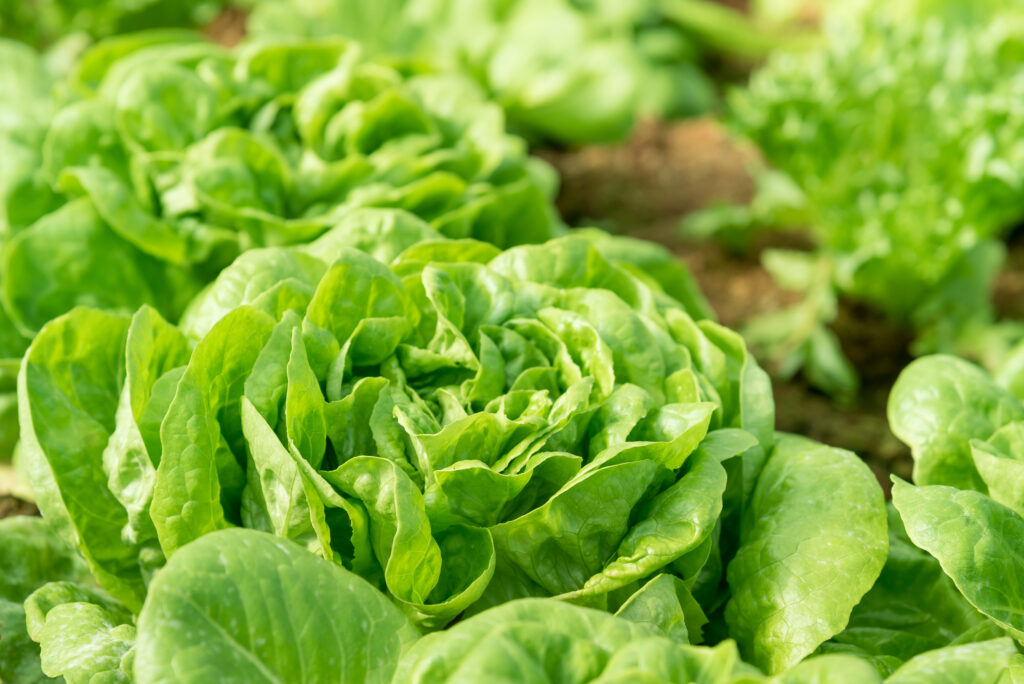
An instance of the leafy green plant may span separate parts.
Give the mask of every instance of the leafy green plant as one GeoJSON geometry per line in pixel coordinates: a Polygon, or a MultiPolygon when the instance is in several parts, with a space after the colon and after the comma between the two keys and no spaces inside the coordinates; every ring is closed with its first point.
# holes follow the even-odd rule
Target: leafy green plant
{"type": "MultiPolygon", "coordinates": [[[[539,245],[500,250],[481,241],[445,239],[423,220],[397,209],[362,209],[307,246],[262,248],[245,252],[190,304],[177,328],[148,306],[129,316],[81,307],[48,323],[30,345],[19,378],[24,460],[43,515],[80,549],[99,585],[139,618],[135,675],[158,649],[142,647],[148,634],[179,629],[175,607],[153,608],[176,591],[224,593],[199,579],[178,590],[165,578],[186,572],[192,542],[229,527],[252,528],[290,540],[383,591],[407,620],[423,631],[439,630],[458,619],[485,626],[489,608],[525,598],[555,598],[600,610],[643,616],[686,644],[734,638],[744,658],[773,674],[790,669],[843,629],[852,608],[875,581],[886,554],[882,493],[868,469],[852,454],[774,432],[770,385],[736,334],[698,318],[639,267],[638,244],[586,231],[539,245]]],[[[123,658],[121,634],[106,641],[123,658]]],[[[110,618],[102,623],[108,632],[125,623],[110,618]]],[[[283,617],[270,610],[262,630],[283,617]]],[[[196,672],[209,661],[197,649],[196,672]]],[[[225,606],[218,621],[238,615],[225,606]]]]}
{"type": "Polygon", "coordinates": [[[395,0],[367,3],[354,0],[326,3],[271,0],[256,6],[247,26],[253,35],[316,37],[341,34],[360,41],[375,53],[395,55],[443,70],[471,74],[506,108],[512,129],[533,140],[580,144],[623,139],[640,116],[676,117],[706,112],[714,102],[713,85],[697,64],[708,44],[729,52],[761,55],[779,43],[779,31],[755,24],[730,8],[702,0],[395,0]]]}
{"type": "Polygon", "coordinates": [[[18,516],[0,520],[0,542],[4,551],[0,554],[0,681],[18,684],[46,681],[41,672],[40,649],[29,636],[24,602],[38,589],[50,583],[57,587],[89,579],[88,568],[79,556],[39,518],[18,516]]]}
{"type": "MultiPolygon", "coordinates": [[[[1024,115],[1017,105],[1024,93],[1020,68],[1022,16],[1014,3],[868,3],[858,12],[829,24],[826,40],[813,50],[777,53],[730,102],[736,129],[759,145],[772,169],[757,170],[758,195],[750,207],[713,210],[690,223],[697,232],[737,231],[742,235],[767,226],[805,228],[818,245],[818,262],[829,264],[829,277],[791,284],[807,296],[792,316],[819,322],[799,341],[812,346],[834,314],[832,307],[819,305],[841,294],[869,303],[918,331],[917,353],[957,349],[968,329],[991,322],[989,288],[1004,256],[1000,238],[1024,215],[1024,115]]],[[[783,360],[790,346],[761,344],[773,359],[783,360]]],[[[829,390],[853,389],[851,382],[823,384],[829,390]]],[[[843,363],[835,352],[828,356],[831,368],[843,363]]]]}
{"type": "Polygon", "coordinates": [[[229,4],[224,0],[0,0],[0,37],[12,38],[24,43],[40,46],[49,45],[70,34],[80,32],[94,38],[103,38],[127,32],[158,28],[201,26],[212,20],[220,9],[229,4]]]}
{"type": "MultiPolygon", "coordinates": [[[[54,78],[41,57],[28,47],[16,42],[0,39],[0,62],[6,66],[0,72],[0,145],[5,161],[0,170],[0,227],[6,228],[23,207],[33,207],[35,194],[27,189],[19,192],[19,179],[32,174],[38,163],[36,151],[41,144],[41,132],[36,122],[47,119],[52,111],[50,91],[54,78]],[[25,199],[17,199],[20,193],[25,199]]],[[[15,328],[6,310],[0,307],[0,460],[8,460],[17,440],[17,431],[15,385],[20,357],[28,346],[28,339],[15,328]]]]}
{"type": "Polygon", "coordinates": [[[409,621],[386,597],[363,579],[291,543],[252,530],[232,530],[212,534],[182,549],[156,578],[139,619],[134,671],[137,682],[224,680],[258,682],[293,681],[312,682],[390,682],[400,653],[420,636],[409,621]]]}
{"type": "MultiPolygon", "coordinates": [[[[402,613],[366,580],[291,543],[261,532],[235,529],[215,532],[185,546],[155,578],[138,622],[137,637],[130,650],[109,649],[106,656],[88,658],[84,643],[66,639],[64,652],[95,664],[105,661],[104,681],[169,682],[233,681],[260,682],[478,682],[482,681],[587,683],[645,681],[708,684],[795,684],[828,681],[882,682],[868,664],[847,654],[813,657],[779,677],[765,677],[757,668],[741,662],[735,643],[727,640],[714,648],[690,645],[671,634],[670,624],[683,619],[679,612],[646,612],[644,608],[678,606],[663,599],[674,594],[666,575],[649,582],[635,601],[615,615],[550,599],[520,599],[484,611],[443,632],[422,637],[402,613]]],[[[997,668],[1008,659],[1006,643],[992,643],[975,655],[989,658],[982,667],[997,668]]],[[[103,610],[98,605],[80,601],[48,605],[48,618],[65,611],[103,610]]],[[[34,594],[29,606],[51,593],[49,585],[34,594]]],[[[126,622],[110,631],[135,631],[126,622]]]]}
{"type": "Polygon", "coordinates": [[[253,530],[233,529],[214,532],[184,546],[155,578],[135,627],[101,597],[60,581],[42,587],[27,600],[33,633],[42,637],[49,652],[76,662],[68,680],[99,674],[107,681],[121,682],[282,681],[446,682],[523,681],[571,683],[648,681],[705,684],[802,684],[842,682],[905,684],[930,681],[940,671],[949,682],[1006,682],[1019,675],[1023,660],[1007,637],[996,637],[924,652],[883,675],[878,673],[868,658],[850,653],[816,654],[778,676],[768,676],[740,659],[735,642],[726,640],[713,647],[687,644],[685,611],[670,577],[662,574],[651,580],[615,615],[548,598],[517,599],[474,615],[447,630],[422,636],[409,620],[367,581],[289,541],[253,530]],[[39,635],[47,627],[68,630],[60,641],[54,632],[39,635]]]}
{"type": "Polygon", "coordinates": [[[1024,590],[1021,585],[1024,568],[1017,548],[1024,531],[1022,484],[1024,456],[1024,403],[999,385],[983,370],[959,358],[939,355],[919,359],[904,370],[894,388],[888,405],[892,431],[913,449],[915,486],[894,478],[890,516],[890,556],[876,585],[853,612],[848,628],[824,648],[865,656],[884,673],[906,662],[897,672],[918,672],[910,681],[934,681],[928,673],[943,672],[946,681],[1012,681],[1021,675],[1024,659],[1018,652],[1024,633],[1024,590]]]}
{"type": "MultiPolygon", "coordinates": [[[[0,303],[0,382],[6,414],[12,416],[14,368],[30,339],[47,321],[79,304],[130,312],[147,303],[175,322],[192,297],[241,252],[252,247],[310,242],[359,206],[394,206],[414,212],[450,237],[473,237],[503,245],[542,241],[562,229],[549,200],[555,181],[549,168],[527,157],[524,142],[505,133],[503,114],[471,81],[453,76],[411,75],[361,58],[359,48],[342,40],[253,44],[231,52],[184,33],[160,32],[127,35],[101,42],[84,54],[66,78],[53,77],[40,57],[17,43],[0,43],[6,81],[0,101],[0,143],[6,155],[0,178],[0,303]]],[[[8,453],[17,433],[13,420],[5,420],[0,438],[8,453]]]]}

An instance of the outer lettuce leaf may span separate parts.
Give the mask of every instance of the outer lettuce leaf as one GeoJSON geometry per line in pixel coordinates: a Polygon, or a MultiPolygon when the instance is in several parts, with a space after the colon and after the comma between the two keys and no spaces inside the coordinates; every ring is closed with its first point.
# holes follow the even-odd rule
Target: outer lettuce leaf
{"type": "Polygon", "coordinates": [[[790,668],[847,625],[851,610],[874,583],[885,561],[887,547],[885,506],[871,471],[853,454],[819,445],[803,438],[785,437],[778,442],[762,473],[740,531],[740,548],[728,568],[728,579],[732,594],[724,615],[747,658],[774,674],[790,668]]]}
{"type": "Polygon", "coordinates": [[[160,455],[158,431],[154,436],[153,423],[160,424],[170,402],[170,392],[180,376],[177,368],[188,360],[189,352],[183,334],[146,306],[130,319],[89,309],[78,309],[45,327],[26,356],[21,375],[23,423],[30,426],[23,441],[22,458],[38,502],[48,521],[81,550],[98,582],[132,609],[140,607],[149,573],[162,562],[163,554],[149,513],[160,455]]]}
{"type": "Polygon", "coordinates": [[[96,578],[113,594],[137,609],[145,592],[139,560],[140,549],[122,539],[121,533],[128,523],[128,513],[108,486],[108,474],[104,469],[104,450],[115,431],[117,411],[124,377],[124,352],[129,323],[127,318],[90,309],[78,309],[46,326],[26,355],[19,378],[20,422],[26,428],[23,440],[23,461],[39,506],[47,520],[81,551],[96,578]]]}
{"type": "Polygon", "coordinates": [[[898,480],[893,487],[893,499],[904,520],[908,535],[914,543],[936,557],[962,594],[975,608],[1019,640],[1024,639],[1024,620],[1021,616],[1024,603],[1024,587],[1020,582],[1022,561],[1015,541],[1024,531],[1024,520],[1014,511],[977,492],[940,486],[914,487],[898,480]]]}
{"type": "Polygon", "coordinates": [[[273,682],[295,679],[305,682],[351,681],[390,682],[401,651],[418,637],[403,615],[366,581],[283,540],[250,530],[227,530],[205,536],[178,552],[154,581],[138,623],[137,652],[134,663],[135,680],[140,684],[225,679],[230,681],[273,682]]]}
{"type": "Polygon", "coordinates": [[[969,639],[979,632],[983,635],[988,621],[967,602],[936,560],[911,542],[896,507],[888,506],[889,554],[879,579],[853,612],[847,628],[823,647],[829,651],[851,652],[869,656],[885,674],[916,655],[969,639]]]}
{"type": "Polygon", "coordinates": [[[0,545],[3,549],[0,559],[0,680],[16,683],[51,681],[43,674],[39,646],[30,639],[23,603],[30,595],[49,581],[82,581],[89,575],[85,564],[72,550],[41,518],[11,517],[0,521],[0,545]]]}
{"type": "Polygon", "coordinates": [[[1024,514],[1024,422],[1014,422],[1006,425],[994,433],[987,442],[972,440],[970,447],[975,466],[988,489],[990,496],[996,501],[1014,510],[1019,514],[1024,514]]]}
{"type": "Polygon", "coordinates": [[[48,676],[61,677],[70,684],[82,684],[98,681],[127,684],[132,681],[130,670],[135,634],[131,613],[104,593],[84,586],[67,582],[52,582],[35,591],[25,602],[28,631],[32,638],[40,644],[42,669],[48,676]]]}
{"type": "Polygon", "coordinates": [[[897,670],[885,681],[889,684],[911,684],[937,682],[943,683],[972,682],[979,684],[1013,681],[1020,676],[1021,657],[1011,639],[1003,638],[983,642],[952,647],[924,653],[912,659],[897,670]]]}
{"type": "Polygon", "coordinates": [[[893,433],[911,447],[915,462],[914,479],[919,485],[943,485],[987,491],[972,459],[970,443],[972,439],[987,440],[1000,428],[1011,422],[1024,419],[1024,405],[1010,393],[1000,387],[981,369],[963,360],[949,356],[932,356],[915,361],[902,372],[890,395],[888,414],[893,433]]]}
{"type": "MultiPolygon", "coordinates": [[[[1020,580],[1023,563],[1015,541],[1024,531],[1020,510],[1020,481],[1018,463],[1021,457],[1020,421],[1021,403],[980,369],[950,357],[937,356],[920,360],[904,371],[890,400],[890,414],[899,419],[903,435],[921,456],[933,462],[958,468],[935,469],[937,484],[911,485],[895,478],[892,497],[911,542],[934,558],[926,575],[936,577],[935,562],[946,576],[929,582],[938,591],[928,607],[949,626],[964,627],[962,621],[948,621],[958,613],[969,617],[971,625],[947,648],[923,653],[906,662],[893,676],[895,681],[922,681],[942,674],[953,679],[973,676],[972,681],[1017,681],[1022,675],[1022,661],[1011,641],[991,638],[1006,634],[1021,642],[1024,637],[1024,624],[1020,621],[1022,594],[1020,580]],[[962,607],[965,602],[988,621],[981,623],[962,607]],[[939,439],[929,440],[928,425],[939,427],[939,439]],[[960,596],[949,596],[951,583],[960,596]],[[951,472],[967,473],[957,481],[951,472]]],[[[928,568],[928,562],[918,561],[918,567],[928,568]]]]}

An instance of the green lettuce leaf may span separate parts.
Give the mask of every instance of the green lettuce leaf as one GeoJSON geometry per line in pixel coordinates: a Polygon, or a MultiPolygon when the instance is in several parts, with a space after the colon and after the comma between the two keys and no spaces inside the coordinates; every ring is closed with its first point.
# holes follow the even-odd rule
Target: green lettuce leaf
{"type": "Polygon", "coordinates": [[[401,652],[418,637],[415,630],[396,608],[364,580],[285,541],[264,533],[247,530],[225,530],[208,535],[177,552],[154,581],[139,620],[134,672],[138,684],[186,681],[225,677],[233,681],[276,682],[294,679],[305,682],[351,681],[390,682],[401,652]]]}
{"type": "Polygon", "coordinates": [[[0,680],[13,683],[24,682],[29,683],[51,681],[43,673],[39,647],[29,635],[24,603],[35,591],[51,581],[80,582],[88,577],[88,570],[79,556],[40,518],[16,516],[0,520],[0,545],[4,550],[0,557],[0,680]]]}
{"type": "Polygon", "coordinates": [[[740,531],[740,547],[727,569],[732,595],[724,616],[749,660],[775,674],[795,665],[827,639],[845,628],[852,609],[878,578],[887,554],[885,507],[873,474],[855,455],[788,435],[778,442],[759,479],[740,531]]]}

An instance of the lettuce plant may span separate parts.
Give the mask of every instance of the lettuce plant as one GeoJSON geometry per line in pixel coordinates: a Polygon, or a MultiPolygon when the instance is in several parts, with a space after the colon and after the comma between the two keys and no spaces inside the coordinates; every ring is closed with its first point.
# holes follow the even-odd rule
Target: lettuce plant
{"type": "Polygon", "coordinates": [[[917,352],[955,350],[969,327],[990,322],[989,287],[1003,260],[1001,238],[1024,214],[1024,115],[1017,105],[1024,93],[1024,79],[1019,68],[1021,15],[1013,3],[867,2],[868,8],[831,24],[824,43],[810,51],[777,53],[730,102],[736,129],[759,145],[772,169],[759,169],[759,192],[750,208],[717,210],[693,222],[694,227],[741,230],[777,226],[805,228],[820,248],[812,255],[774,255],[766,264],[782,285],[807,293],[802,305],[755,326],[751,342],[793,369],[803,362],[828,390],[853,389],[852,373],[830,371],[841,366],[838,349],[822,326],[834,318],[836,293],[867,302],[918,331],[917,352]],[[785,323],[797,333],[779,333],[785,323]]]}
{"type": "MultiPolygon", "coordinates": [[[[0,150],[5,161],[0,167],[0,226],[8,226],[22,210],[35,211],[35,192],[28,188],[19,191],[20,179],[33,173],[38,164],[37,151],[42,143],[41,129],[37,122],[48,119],[52,112],[50,90],[54,77],[37,53],[22,44],[0,38],[0,62],[6,66],[0,72],[0,150]]],[[[16,329],[4,308],[0,305],[0,460],[9,458],[17,438],[15,382],[20,358],[30,341],[16,329]]]]}
{"type": "MultiPolygon", "coordinates": [[[[812,658],[777,680],[740,661],[734,642],[725,642],[714,648],[694,646],[670,637],[653,618],[672,618],[672,614],[650,615],[632,605],[616,616],[550,599],[520,599],[480,613],[447,630],[421,638],[405,617],[367,582],[289,542],[244,529],[213,533],[185,547],[156,579],[140,619],[134,671],[138,682],[197,681],[230,673],[237,681],[276,681],[298,677],[301,681],[436,682],[524,681],[577,683],[642,681],[711,684],[778,682],[816,682],[826,673],[839,682],[844,675],[867,683],[874,674],[869,665],[849,656],[835,655],[812,658]],[[284,616],[293,616],[321,629],[328,637],[313,630],[279,633],[252,619],[240,625],[237,615],[262,615],[268,608],[284,616]],[[271,605],[259,587],[271,589],[271,605]]],[[[653,580],[648,590],[653,595],[666,583],[653,580]]]]}
{"type": "MultiPolygon", "coordinates": [[[[670,636],[665,627],[679,616],[647,610],[669,583],[652,579],[641,598],[615,615],[551,599],[519,599],[472,616],[447,631],[422,636],[408,619],[368,581],[291,543],[261,532],[237,529],[215,532],[185,546],[155,579],[136,628],[107,607],[106,635],[138,631],[134,646],[125,652],[119,639],[98,639],[90,644],[71,638],[63,642],[67,653],[101,652],[82,661],[96,663],[104,681],[127,682],[276,681],[400,683],[507,681],[556,682],[572,684],[644,681],[708,684],[807,684],[824,681],[882,682],[869,664],[848,654],[813,657],[779,677],[769,677],[740,660],[735,643],[728,640],[715,647],[694,646],[670,636]]],[[[33,614],[32,628],[70,626],[67,613],[91,605],[51,591],[54,583],[35,592],[27,603],[33,614]]],[[[989,670],[1006,665],[1006,644],[995,644],[977,653],[989,670]]]]}
{"type": "Polygon", "coordinates": [[[545,240],[561,228],[549,201],[554,176],[541,162],[527,158],[524,142],[505,133],[503,114],[471,81],[452,76],[410,75],[362,58],[357,46],[338,40],[247,45],[233,53],[185,34],[161,32],[127,35],[99,43],[80,58],[67,78],[51,78],[41,59],[19,44],[0,43],[9,87],[0,96],[0,143],[6,158],[0,177],[0,302],[0,359],[17,359],[44,323],[79,304],[131,312],[145,303],[175,322],[190,299],[241,252],[252,247],[309,242],[361,206],[394,206],[414,212],[448,237],[472,237],[504,245],[545,240]]]}
{"type": "MultiPolygon", "coordinates": [[[[852,454],[774,432],[770,385],[735,333],[695,316],[640,267],[636,244],[589,232],[504,251],[480,241],[444,239],[430,224],[400,210],[363,209],[305,247],[266,247],[245,252],[190,304],[177,327],[149,306],[128,315],[80,307],[46,324],[27,351],[19,378],[24,460],[44,518],[79,548],[99,585],[119,603],[103,630],[139,622],[134,673],[145,681],[166,681],[147,669],[163,651],[147,639],[184,638],[186,605],[158,607],[177,592],[207,592],[234,635],[242,614],[199,575],[181,587],[166,578],[187,572],[192,544],[228,527],[268,532],[362,578],[394,603],[394,620],[431,632],[465,619],[451,634],[454,663],[490,611],[520,599],[547,598],[656,621],[672,639],[692,644],[734,638],[744,659],[773,674],[790,669],[838,632],[881,569],[887,547],[882,494],[869,470],[852,454]]],[[[258,662],[292,658],[252,631],[258,662]]],[[[267,604],[258,631],[290,618],[267,604]]],[[[286,585],[289,563],[277,559],[266,569],[286,585]]],[[[124,661],[126,629],[106,639],[124,661]]],[[[195,649],[197,673],[217,666],[195,649]]],[[[473,656],[482,668],[503,649],[473,656]]],[[[404,631],[394,628],[391,642],[398,651],[404,631]]],[[[409,673],[435,667],[428,656],[409,673]]]]}
{"type": "Polygon", "coordinates": [[[0,520],[0,542],[4,551],[0,556],[0,681],[15,683],[42,681],[39,648],[33,644],[28,632],[24,602],[38,589],[50,583],[55,586],[67,583],[87,582],[89,577],[88,569],[82,559],[39,518],[18,516],[0,520]]]}
{"type": "Polygon", "coordinates": [[[881,671],[916,671],[917,678],[905,681],[924,681],[929,672],[943,672],[947,681],[1013,681],[1024,672],[1024,658],[1016,653],[1024,636],[1024,586],[1024,564],[1017,549],[1024,530],[1023,468],[1024,404],[978,367],[953,356],[931,356],[915,361],[900,375],[889,401],[889,418],[894,433],[911,447],[915,462],[913,486],[894,477],[890,515],[890,556],[876,585],[853,612],[848,628],[824,648],[864,656],[881,671]]]}
{"type": "Polygon", "coordinates": [[[257,5],[247,27],[254,35],[303,36],[345,35],[365,43],[371,50],[424,61],[444,70],[472,74],[506,109],[513,129],[532,139],[575,144],[622,139],[639,116],[681,116],[707,111],[713,103],[713,85],[697,66],[701,45],[689,28],[695,9],[702,26],[728,34],[731,45],[760,45],[757,36],[736,14],[703,2],[664,2],[648,0],[506,0],[482,2],[475,0],[388,0],[369,4],[355,0],[327,3],[305,3],[292,0],[270,0],[257,5]]]}
{"type": "MultiPolygon", "coordinates": [[[[812,656],[779,676],[768,676],[740,659],[735,642],[725,641],[713,647],[690,645],[678,628],[686,619],[673,597],[672,581],[663,574],[652,580],[614,615],[549,598],[518,599],[486,610],[444,631],[421,636],[409,620],[369,582],[289,541],[253,530],[233,529],[214,532],[186,545],[155,578],[136,624],[101,593],[78,582],[53,582],[35,591],[26,602],[31,633],[45,642],[44,663],[73,662],[63,666],[67,681],[156,682],[247,681],[469,683],[483,681],[584,683],[589,682],[692,682],[696,684],[808,684],[824,682],[883,683],[869,660],[847,652],[812,656]],[[62,629],[65,638],[53,638],[62,629]]],[[[1010,639],[1002,637],[922,653],[883,678],[888,684],[923,682],[940,672],[953,681],[1004,682],[1019,674],[1021,660],[1010,639]]]]}
{"type": "Polygon", "coordinates": [[[20,164],[4,186],[6,247],[2,299],[17,328],[28,334],[77,303],[132,310],[146,302],[173,319],[198,288],[248,246],[309,242],[357,206],[397,206],[414,212],[451,237],[474,237],[505,245],[549,238],[555,219],[522,142],[506,134],[500,109],[487,102],[473,84],[451,77],[406,77],[387,66],[361,60],[357,46],[339,41],[248,45],[233,54],[206,42],[160,33],[121,37],[99,44],[81,58],[68,80],[76,92],[43,123],[32,165],[20,164]],[[50,198],[24,208],[24,195],[50,198]],[[505,232],[510,216],[516,216],[515,231],[505,232]],[[32,258],[48,249],[48,259],[32,258]]]}
{"type": "Polygon", "coordinates": [[[49,45],[71,34],[83,33],[92,38],[102,38],[121,33],[157,28],[200,26],[212,20],[218,11],[230,3],[223,0],[35,0],[28,2],[17,0],[0,0],[0,36],[14,39],[32,45],[49,45]]]}

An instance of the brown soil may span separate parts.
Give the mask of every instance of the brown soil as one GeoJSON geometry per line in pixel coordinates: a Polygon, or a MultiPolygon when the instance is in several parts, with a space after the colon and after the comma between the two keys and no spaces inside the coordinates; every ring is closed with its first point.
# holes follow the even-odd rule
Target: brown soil
{"type": "Polygon", "coordinates": [[[1016,320],[1024,320],[1024,227],[1019,227],[1009,238],[1007,246],[1007,256],[1003,269],[994,282],[993,301],[997,315],[1001,318],[1016,320]]]}
{"type": "MultiPolygon", "coordinates": [[[[563,178],[558,204],[570,224],[596,223],[612,230],[662,243],[674,251],[688,264],[722,323],[736,329],[756,315],[795,303],[795,294],[779,289],[760,264],[760,252],[769,247],[808,248],[807,240],[798,234],[776,235],[757,240],[747,253],[739,255],[716,244],[683,239],[678,228],[680,217],[718,202],[742,203],[749,200],[754,188],[746,169],[756,153],[732,141],[720,124],[705,118],[669,124],[650,122],[641,125],[630,142],[617,146],[595,146],[576,151],[541,152],[542,156],[556,166],[563,178]]],[[[867,462],[888,492],[888,474],[910,477],[909,451],[889,432],[885,411],[888,392],[900,370],[909,362],[910,334],[863,306],[843,302],[834,328],[847,355],[861,376],[862,390],[852,405],[843,407],[811,388],[800,378],[774,382],[778,428],[858,452],[867,462]]]]}
{"type": "Polygon", "coordinates": [[[571,151],[538,151],[538,155],[552,163],[562,174],[562,188],[558,205],[567,220],[575,224],[590,221],[621,227],[634,227],[668,220],[673,222],[679,217],[715,202],[734,203],[747,201],[754,189],[745,168],[755,157],[754,150],[741,148],[731,141],[724,128],[714,120],[701,118],[674,125],[648,121],[639,125],[630,142],[624,145],[593,146],[571,151]]]}
{"type": "Polygon", "coordinates": [[[909,352],[913,332],[895,324],[873,309],[862,304],[844,300],[840,302],[839,314],[833,326],[845,353],[859,374],[862,388],[850,407],[838,407],[828,398],[812,390],[800,382],[776,383],[775,390],[779,429],[808,435],[823,442],[855,451],[863,457],[879,478],[888,497],[891,473],[908,480],[911,476],[912,464],[908,448],[891,433],[886,415],[888,396],[892,386],[901,371],[912,359],[909,352]]]}
{"type": "Polygon", "coordinates": [[[29,515],[34,516],[39,515],[39,511],[33,503],[25,501],[10,495],[0,495],[0,519],[22,515],[29,515]]]}
{"type": "Polygon", "coordinates": [[[207,38],[226,47],[234,47],[244,38],[245,34],[248,11],[239,7],[229,7],[225,9],[206,26],[203,31],[207,38]]]}
{"type": "Polygon", "coordinates": [[[744,13],[745,14],[749,13],[750,9],[750,0],[716,0],[718,4],[723,5],[744,13]]]}

